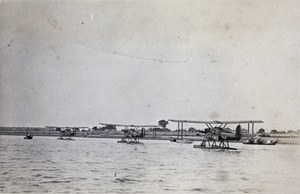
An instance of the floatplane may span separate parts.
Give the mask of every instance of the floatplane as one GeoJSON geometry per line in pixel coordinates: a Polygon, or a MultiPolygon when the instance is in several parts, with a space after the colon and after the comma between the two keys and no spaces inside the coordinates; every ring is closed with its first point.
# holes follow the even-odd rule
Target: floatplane
{"type": "Polygon", "coordinates": [[[229,140],[239,140],[243,137],[253,137],[257,135],[253,134],[250,134],[249,131],[250,124],[252,124],[252,131],[254,132],[254,124],[257,123],[263,123],[263,121],[254,120],[240,121],[201,121],[183,120],[179,120],[169,119],[169,121],[173,122],[177,122],[178,126],[178,131],[183,131],[183,123],[201,124],[205,124],[207,126],[208,130],[205,132],[206,134],[200,145],[196,145],[192,146],[195,148],[210,149],[218,149],[237,150],[237,148],[235,148],[229,147],[229,140]],[[248,133],[242,133],[241,126],[240,124],[248,124],[248,133]],[[235,132],[227,128],[224,128],[229,124],[238,124],[236,128],[235,132]]]}
{"type": "Polygon", "coordinates": [[[59,138],[56,139],[61,140],[73,140],[75,139],[70,136],[74,136],[76,135],[76,131],[80,129],[84,129],[87,128],[87,129],[90,127],[65,127],[49,126],[45,126],[46,128],[53,129],[61,131],[59,132],[61,133],[59,138]]]}
{"type": "Polygon", "coordinates": [[[162,126],[156,125],[129,125],[119,124],[115,124],[99,123],[102,125],[106,125],[104,126],[111,125],[117,127],[124,127],[124,129],[120,130],[124,132],[124,136],[120,139],[122,140],[117,141],[117,143],[123,143],[134,144],[138,144],[142,143],[138,140],[141,138],[145,137],[145,128],[158,128],[162,126]]]}

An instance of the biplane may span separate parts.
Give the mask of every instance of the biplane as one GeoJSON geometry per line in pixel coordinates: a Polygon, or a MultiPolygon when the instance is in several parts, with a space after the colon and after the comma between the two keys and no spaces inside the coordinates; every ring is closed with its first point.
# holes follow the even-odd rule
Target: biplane
{"type": "Polygon", "coordinates": [[[45,126],[46,128],[53,129],[61,131],[59,132],[61,133],[59,138],[56,139],[61,140],[75,140],[70,136],[74,136],[76,135],[76,131],[80,129],[88,128],[90,127],[66,127],[50,126],[45,126]]]}
{"type": "Polygon", "coordinates": [[[181,120],[177,120],[169,119],[169,121],[178,123],[178,133],[183,131],[183,123],[204,124],[206,125],[208,130],[206,130],[204,139],[201,143],[200,145],[196,145],[192,146],[195,148],[210,149],[221,149],[236,150],[238,149],[229,147],[229,140],[239,140],[243,137],[253,137],[255,136],[254,131],[254,124],[257,123],[263,123],[263,121],[254,120],[240,121],[203,121],[181,120]],[[229,124],[237,124],[237,126],[235,132],[227,128],[224,128],[229,124]],[[248,124],[248,133],[242,133],[241,124],[248,124]],[[252,124],[252,130],[253,134],[249,133],[250,128],[250,124],[252,124]]]}
{"type": "Polygon", "coordinates": [[[124,132],[124,136],[120,139],[122,140],[117,141],[117,143],[124,143],[133,144],[137,144],[142,143],[138,140],[141,138],[145,137],[145,128],[157,128],[162,126],[156,125],[129,125],[119,124],[115,124],[99,123],[102,125],[111,125],[117,127],[124,127],[124,129],[120,130],[124,132]]]}

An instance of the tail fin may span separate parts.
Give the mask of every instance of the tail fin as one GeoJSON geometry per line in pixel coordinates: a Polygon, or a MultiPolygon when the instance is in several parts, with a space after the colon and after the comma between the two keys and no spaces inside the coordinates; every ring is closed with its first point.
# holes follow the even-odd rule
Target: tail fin
{"type": "Polygon", "coordinates": [[[144,137],[145,137],[145,128],[142,128],[141,131],[141,136],[144,137]]]}
{"type": "Polygon", "coordinates": [[[236,128],[236,138],[237,136],[240,140],[241,136],[241,125],[238,125],[236,128]]]}

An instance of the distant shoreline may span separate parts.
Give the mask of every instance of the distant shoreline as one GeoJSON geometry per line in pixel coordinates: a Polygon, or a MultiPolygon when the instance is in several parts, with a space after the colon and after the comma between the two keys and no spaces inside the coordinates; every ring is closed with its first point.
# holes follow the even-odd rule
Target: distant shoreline
{"type": "MultiPolygon", "coordinates": [[[[61,132],[59,131],[47,128],[31,127],[0,127],[0,135],[20,136],[24,137],[27,132],[34,136],[38,136],[57,137],[61,136],[61,132]]],[[[124,136],[122,131],[97,131],[77,131],[74,137],[77,138],[99,138],[116,139],[120,139],[124,136]]],[[[293,144],[300,145],[300,134],[271,134],[271,136],[265,137],[257,137],[255,138],[272,139],[279,139],[279,144],[293,144]]],[[[151,140],[170,140],[170,137],[177,138],[179,133],[175,131],[161,132],[146,131],[145,137],[140,139],[151,140]]],[[[192,132],[184,132],[183,138],[189,139],[193,141],[202,141],[206,135],[198,135],[192,132]]],[[[238,141],[230,141],[233,142],[242,142],[242,140],[238,141]]]]}
{"type": "MultiPolygon", "coordinates": [[[[281,137],[274,136],[270,136],[272,137],[262,137],[263,139],[279,139],[279,143],[278,144],[300,145],[300,138],[299,136],[291,137],[285,137],[279,136],[281,137]]],[[[84,136],[80,135],[76,135],[71,137],[78,138],[90,138],[109,139],[120,139],[124,136],[122,135],[90,135],[84,136]]],[[[171,137],[166,135],[154,137],[150,135],[146,135],[146,136],[140,139],[141,141],[146,140],[158,140],[169,141],[171,137]]],[[[201,141],[203,140],[203,136],[184,136],[183,138],[189,139],[194,141],[197,142],[201,141]]],[[[34,137],[58,137],[61,135],[57,134],[51,134],[53,135],[45,134],[33,134],[34,137]]],[[[17,136],[24,137],[24,134],[3,134],[0,130],[0,136],[17,136]]],[[[229,141],[231,142],[242,143],[242,140],[238,140],[240,141],[229,141]]],[[[176,138],[178,136],[172,136],[176,138]]],[[[261,138],[261,137],[257,137],[257,138],[261,138]]]]}

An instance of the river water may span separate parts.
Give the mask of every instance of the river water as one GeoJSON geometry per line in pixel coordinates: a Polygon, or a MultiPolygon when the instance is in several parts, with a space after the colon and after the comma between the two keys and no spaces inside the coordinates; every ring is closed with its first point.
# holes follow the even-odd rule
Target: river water
{"type": "Polygon", "coordinates": [[[1,157],[0,168],[0,193],[125,193],[273,193],[300,193],[300,145],[294,145],[278,144],[274,146],[260,145],[244,145],[240,143],[231,143],[231,147],[236,147],[239,151],[223,151],[195,149],[192,144],[180,144],[167,141],[149,140],[141,140],[142,144],[118,144],[116,139],[84,138],[75,138],[75,141],[68,141],[58,140],[54,137],[35,137],[31,140],[25,140],[19,136],[0,136],[0,153],[1,157]]]}

